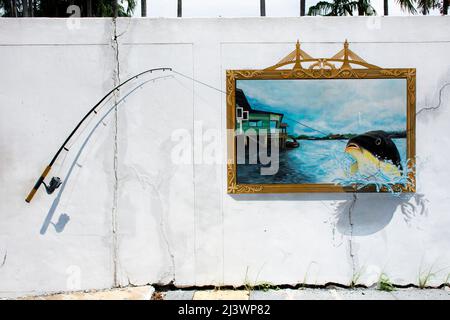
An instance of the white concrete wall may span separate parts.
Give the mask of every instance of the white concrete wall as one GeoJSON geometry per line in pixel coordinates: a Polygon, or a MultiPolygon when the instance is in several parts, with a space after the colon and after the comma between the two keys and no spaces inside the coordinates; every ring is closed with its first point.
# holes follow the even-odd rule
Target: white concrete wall
{"type": "MultiPolygon", "coordinates": [[[[428,285],[437,286],[447,281],[450,270],[449,158],[450,85],[442,89],[440,108],[423,112],[417,118],[418,191],[415,196],[395,197],[385,194],[359,194],[352,210],[353,196],[348,194],[227,195],[225,164],[225,98],[223,94],[179,76],[157,80],[132,94],[115,110],[106,115],[112,101],[89,124],[71,148],[65,161],[63,155],[50,174],[62,177],[67,183],[49,197],[42,188],[30,205],[24,199],[35,180],[65,137],[82,116],[113,84],[147,68],[166,66],[224,90],[225,69],[267,67],[290,52],[298,38],[303,42],[303,49],[315,57],[327,57],[337,52],[346,38],[351,42],[351,48],[371,63],[384,67],[417,67],[417,109],[439,105],[439,90],[450,81],[450,17],[359,18],[316,18],[194,19],[119,19],[116,24],[109,19],[82,19],[78,29],[63,19],[0,19],[0,298],[77,289],[104,288],[118,285],[174,282],[176,286],[257,284],[263,282],[278,284],[324,284],[328,282],[374,284],[382,271],[396,284],[416,284],[428,273],[432,274],[428,285]],[[195,164],[177,164],[172,161],[172,133],[183,128],[191,133],[201,127],[217,144],[221,161],[212,164],[201,157],[201,135],[193,135],[195,164]],[[106,118],[90,133],[104,114],[106,118]]],[[[139,81],[122,89],[117,99],[127,94],[139,81]]]]}

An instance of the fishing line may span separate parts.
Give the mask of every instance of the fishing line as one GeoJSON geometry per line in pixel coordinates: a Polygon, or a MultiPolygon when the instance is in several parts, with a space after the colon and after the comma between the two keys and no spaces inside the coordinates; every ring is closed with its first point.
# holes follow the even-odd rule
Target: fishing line
{"type": "Polygon", "coordinates": [[[66,151],[62,161],[59,167],[56,175],[59,176],[60,176],[60,173],[65,162],[68,154],[68,151],[66,151]]]}
{"type": "MultiPolygon", "coordinates": [[[[196,79],[190,76],[184,74],[173,69],[172,68],[172,72],[181,76],[188,79],[207,87],[223,94],[227,94],[226,92],[222,90],[211,85],[196,79]]],[[[295,122],[302,126],[303,126],[309,129],[320,133],[325,135],[329,135],[331,133],[325,133],[324,131],[316,129],[299,121],[293,119],[285,116],[283,116],[287,119],[295,122]]]]}
{"type": "MultiPolygon", "coordinates": [[[[188,87],[182,82],[176,78],[173,79],[178,83],[184,88],[190,91],[193,89],[189,87],[188,87]]],[[[247,135],[247,138],[252,141],[258,143],[258,142],[254,137],[253,139],[252,135],[247,135]]],[[[204,101],[206,102],[208,101],[204,99],[200,96],[194,92],[194,95],[200,98],[204,101]]],[[[224,92],[216,88],[212,88],[219,91],[222,93],[224,93],[224,92]]],[[[208,85],[208,87],[212,87],[210,86],[208,85]]],[[[177,72],[176,72],[176,73],[180,74],[177,72]]]]}
{"type": "MultiPolygon", "coordinates": [[[[222,90],[211,85],[196,79],[173,69],[172,68],[172,72],[177,74],[183,77],[193,81],[207,87],[219,92],[223,94],[226,94],[226,92],[222,90]]],[[[311,126],[299,121],[284,115],[284,118],[288,120],[292,121],[304,127],[324,135],[326,136],[330,136],[332,134],[326,132],[322,130],[317,129],[311,126]]],[[[418,114],[425,110],[435,109],[438,107],[432,107],[428,108],[424,108],[420,110],[416,113],[418,114]]],[[[438,106],[439,106],[441,102],[441,98],[442,90],[448,85],[450,85],[450,83],[444,86],[440,91],[439,98],[439,102],[438,106]]],[[[346,139],[333,139],[343,143],[347,143],[346,139]]],[[[408,134],[411,129],[406,131],[408,134]]]]}
{"type": "MultiPolygon", "coordinates": [[[[68,146],[67,144],[64,148],[65,154],[63,160],[60,165],[59,167],[56,175],[58,176],[62,169],[68,155],[69,151],[79,138],[86,130],[88,128],[92,121],[95,117],[111,100],[114,96],[115,95],[110,95],[108,99],[107,99],[99,106],[95,109],[93,117],[90,117],[86,124],[83,124],[83,126],[81,130],[77,131],[77,132],[74,137],[72,137],[68,142],[68,146]]],[[[104,126],[108,125],[106,123],[102,121],[102,122],[104,126]]]]}
{"type": "MultiPolygon", "coordinates": [[[[155,81],[167,78],[173,78],[173,76],[172,75],[169,75],[165,76],[161,76],[150,79],[147,80],[138,85],[128,92],[113,105],[109,109],[117,107],[122,103],[125,103],[127,98],[134,92],[138,89],[140,89],[145,85],[150,82],[155,82],[155,81]]],[[[101,120],[101,121],[104,125],[105,124],[104,119],[103,117],[101,120]]],[[[89,122],[91,122],[94,118],[95,117],[92,117],[89,122]]],[[[84,129],[84,132],[87,128],[87,125],[84,129]]],[[[109,123],[111,120],[111,119],[107,122],[109,123]]]]}
{"type": "MultiPolygon", "coordinates": [[[[94,117],[91,117],[79,132],[78,130],[74,138],[73,136],[68,143],[68,144],[70,144],[65,146],[65,150],[67,153],[76,142],[80,136],[84,133],[86,129],[89,125],[94,117]]],[[[96,108],[94,112],[93,111],[95,117],[111,100],[114,96],[115,95],[110,95],[101,105],[96,108]]],[[[105,127],[107,123],[102,122],[105,127]]]]}
{"type": "MultiPolygon", "coordinates": [[[[121,87],[127,83],[138,78],[147,73],[151,73],[157,71],[171,71],[175,74],[185,78],[226,95],[226,92],[207,83],[196,79],[192,77],[168,67],[149,69],[144,71],[129,78],[112,89],[98,102],[90,110],[75,127],[55,154],[50,162],[44,170],[27,197],[25,202],[30,202],[34,196],[41,184],[43,184],[46,177],[61,152],[67,152],[58,171],[61,170],[62,165],[64,164],[69,150],[75,143],[75,142],[84,132],[92,120],[94,118],[89,116],[93,113],[96,115],[112,98],[119,89],[121,87]],[[81,132],[77,132],[86,119],[88,120],[87,124],[82,128],[81,132]]],[[[285,116],[285,118],[294,122],[306,128],[325,135],[329,135],[325,131],[317,129],[311,126],[299,121],[285,116]]],[[[170,76],[163,76],[147,80],[132,90],[127,95],[114,105],[114,107],[124,100],[127,96],[145,84],[151,81],[153,82],[158,79],[172,77],[170,76]]],[[[59,178],[54,177],[50,183],[50,189],[46,189],[48,193],[52,193],[61,183],[59,178]]],[[[103,117],[100,121],[104,124],[103,117]]],[[[441,88],[440,93],[441,95],[443,87],[441,88]]],[[[423,109],[428,111],[428,107],[423,109]]],[[[419,110],[418,114],[423,110],[419,110]]],[[[344,142],[340,138],[339,141],[344,142]]]]}
{"type": "MultiPolygon", "coordinates": [[[[64,189],[70,177],[75,166],[81,168],[85,165],[80,163],[85,163],[91,151],[89,152],[84,152],[83,159],[79,161],[82,151],[87,143],[91,138],[99,122],[103,122],[108,115],[114,108],[118,108],[121,103],[125,103],[127,98],[133,93],[137,90],[141,88],[148,83],[167,78],[173,78],[173,75],[167,75],[154,78],[144,81],[140,84],[128,92],[113,105],[109,109],[106,114],[102,116],[102,117],[94,128],[90,132],[86,139],[83,143],[77,154],[74,159],[74,161],[66,176],[62,187],[60,191],[60,195],[64,189]]],[[[71,187],[68,191],[67,199],[71,198],[76,186],[76,182],[78,181],[81,170],[77,170],[71,187]]],[[[66,201],[63,207],[63,211],[68,207],[68,201],[66,201]]]]}
{"type": "MultiPolygon", "coordinates": [[[[196,79],[190,76],[184,74],[173,69],[172,68],[172,72],[181,76],[194,82],[202,85],[219,92],[223,94],[226,94],[226,92],[209,84],[196,79]]],[[[332,133],[326,133],[325,131],[317,129],[311,126],[289,117],[284,116],[284,119],[285,118],[294,122],[304,127],[324,135],[329,137],[332,133]]],[[[431,108],[425,108],[419,111],[417,114],[425,110],[434,109],[438,108],[437,107],[431,108]]],[[[334,139],[339,141],[342,143],[347,143],[346,139],[334,139]]],[[[377,191],[380,187],[384,185],[382,182],[382,184],[376,183],[377,191]]],[[[438,106],[440,105],[441,101],[441,97],[440,97],[438,106]]],[[[442,92],[443,88],[441,88],[440,93],[441,96],[442,92]]],[[[388,190],[390,189],[392,192],[392,188],[388,186],[388,190]]],[[[367,176],[365,180],[367,181],[367,176]]],[[[369,184],[371,183],[370,181],[369,184]]]]}
{"type": "Polygon", "coordinates": [[[191,80],[195,82],[203,85],[219,92],[226,94],[227,93],[222,90],[206,83],[184,74],[177,71],[173,69],[172,68],[172,72],[184,77],[191,80]]]}
{"type": "Polygon", "coordinates": [[[85,125],[84,123],[82,128],[78,133],[77,131],[76,135],[69,140],[68,143],[69,144],[64,147],[64,149],[67,153],[77,141],[80,136],[84,133],[86,129],[92,121],[92,119],[95,117],[90,117],[86,123],[85,125]]]}
{"type": "MultiPolygon", "coordinates": [[[[87,122],[88,123],[83,123],[81,130],[79,130],[74,134],[67,143],[67,144],[63,149],[66,153],[69,152],[69,151],[76,142],[80,136],[84,133],[86,129],[92,121],[93,117],[90,117],[87,122]]],[[[112,96],[110,96],[107,100],[94,111],[94,116],[111,100],[112,96]]]]}

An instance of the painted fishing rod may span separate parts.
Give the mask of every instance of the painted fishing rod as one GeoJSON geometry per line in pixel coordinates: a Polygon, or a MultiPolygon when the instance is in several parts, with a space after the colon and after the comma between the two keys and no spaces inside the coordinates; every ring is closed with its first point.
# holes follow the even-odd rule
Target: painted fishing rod
{"type": "Polygon", "coordinates": [[[32,189],[29,193],[25,200],[29,204],[42,183],[45,187],[48,194],[53,193],[62,183],[61,179],[57,177],[53,177],[50,182],[49,185],[45,184],[44,180],[53,166],[60,154],[64,149],[68,151],[66,148],[67,144],[76,132],[80,127],[83,122],[93,113],[98,113],[94,110],[103,102],[113,93],[121,87],[127,83],[147,73],[151,73],[155,71],[172,71],[172,68],[164,67],[160,68],[155,68],[146,70],[140,73],[129,78],[125,81],[118,85],[112,89],[104,96],[92,107],[75,127],[55,154],[49,163],[40,176],[32,189]]]}

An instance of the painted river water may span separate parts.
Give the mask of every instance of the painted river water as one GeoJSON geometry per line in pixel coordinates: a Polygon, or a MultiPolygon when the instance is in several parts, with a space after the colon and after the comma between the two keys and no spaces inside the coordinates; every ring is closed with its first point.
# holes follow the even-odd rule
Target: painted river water
{"type": "MultiPolygon", "coordinates": [[[[237,168],[237,179],[238,183],[264,184],[279,184],[324,183],[335,183],[346,178],[345,173],[349,166],[353,161],[351,157],[344,152],[347,140],[299,140],[300,147],[280,152],[279,159],[279,168],[276,174],[272,175],[261,175],[261,164],[239,164],[237,168]]],[[[403,163],[406,161],[406,139],[393,139],[398,149],[403,163]]]]}

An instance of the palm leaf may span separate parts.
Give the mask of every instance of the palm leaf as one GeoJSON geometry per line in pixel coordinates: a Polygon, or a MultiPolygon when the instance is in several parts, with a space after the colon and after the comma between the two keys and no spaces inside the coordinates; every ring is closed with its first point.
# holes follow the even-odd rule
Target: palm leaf
{"type": "Polygon", "coordinates": [[[414,4],[413,2],[417,0],[396,0],[399,5],[400,5],[401,9],[410,12],[408,13],[416,14],[417,12],[414,6],[414,4]]]}
{"type": "Polygon", "coordinates": [[[361,7],[363,12],[364,12],[364,15],[371,16],[375,15],[377,14],[375,8],[371,5],[370,0],[359,0],[358,3],[358,7],[361,7]]]}
{"type": "Polygon", "coordinates": [[[417,0],[417,6],[420,10],[423,15],[428,14],[430,10],[434,9],[439,7],[439,1],[433,0],[417,0]]]}
{"type": "Polygon", "coordinates": [[[321,15],[328,15],[332,10],[333,12],[333,4],[325,1],[320,1],[315,5],[310,7],[308,13],[308,15],[312,16],[321,15]]]}

